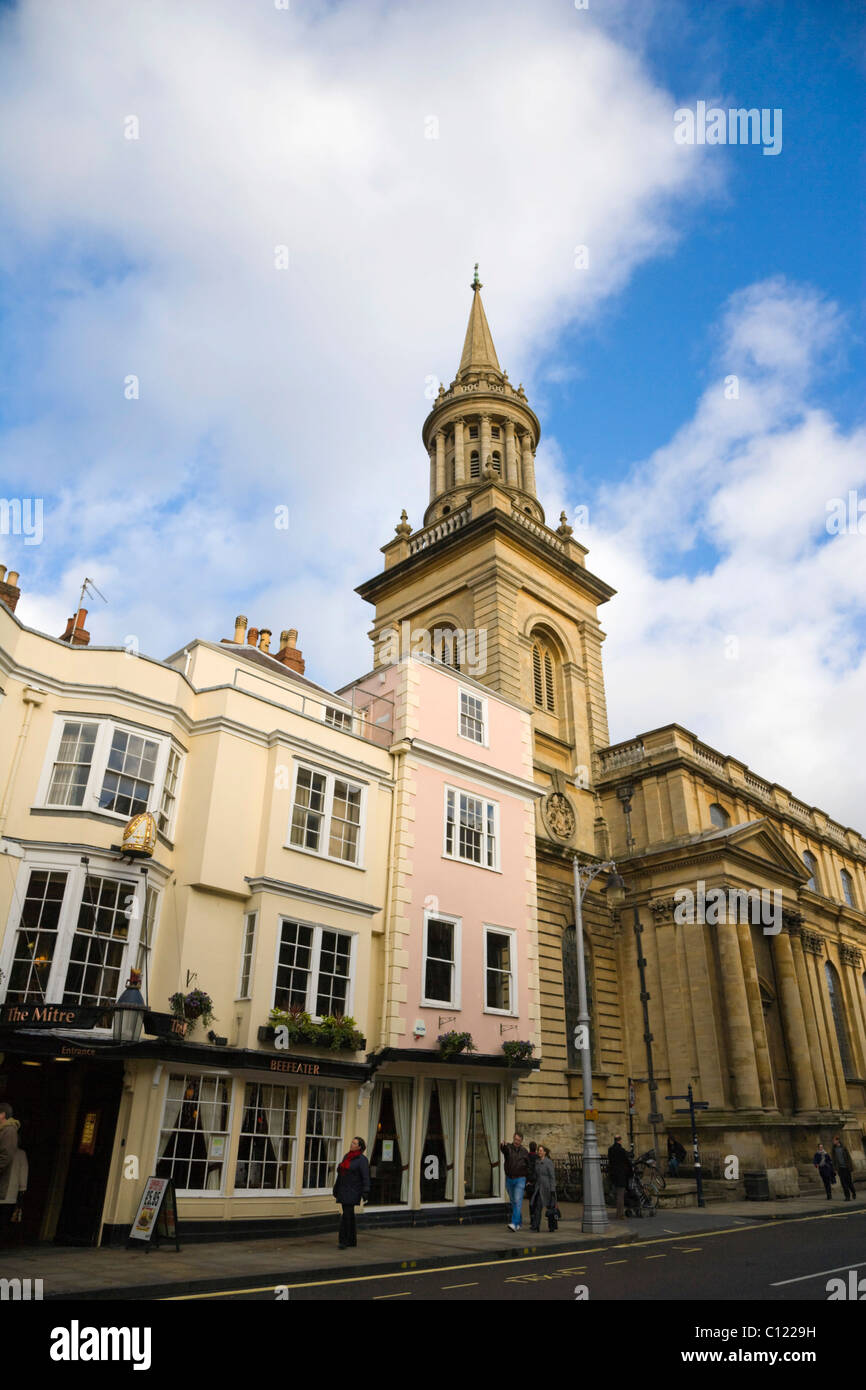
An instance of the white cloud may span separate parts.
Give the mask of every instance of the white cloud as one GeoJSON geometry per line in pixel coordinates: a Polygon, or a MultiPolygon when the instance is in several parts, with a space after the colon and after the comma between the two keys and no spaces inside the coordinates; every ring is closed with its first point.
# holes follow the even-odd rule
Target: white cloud
{"type": "Polygon", "coordinates": [[[128,6],[97,0],[81,7],[24,2],[4,19],[0,72],[0,172],[8,197],[0,260],[24,288],[10,327],[25,345],[20,367],[21,416],[0,442],[5,487],[38,487],[46,502],[46,544],[21,555],[24,617],[38,606],[60,630],[85,572],[93,575],[112,601],[93,621],[95,639],[112,640],[137,630],[144,648],[158,655],[196,634],[218,636],[238,608],[276,629],[288,613],[318,677],[341,680],[368,663],[367,607],[351,595],[352,585],[375,571],[403,504],[419,523],[428,470],[420,439],[428,374],[450,380],[459,360],[473,260],[479,260],[501,360],[530,383],[531,365],[563,325],[595,313],[643,259],[672,248],[676,210],[709,190],[718,171],[674,146],[671,130],[673,100],[589,14],[554,2],[532,5],[343,6],[312,10],[173,0],[128,6]],[[291,508],[291,531],[273,534],[274,505],[291,508]],[[289,271],[274,269],[274,247],[289,246],[289,271]],[[590,247],[589,269],[573,268],[577,244],[590,247]],[[123,398],[127,375],[139,377],[140,399],[123,398]],[[128,115],[140,121],[139,140],[123,138],[128,115]]]}
{"type": "Polygon", "coordinates": [[[715,350],[742,373],[740,400],[726,399],[722,379],[711,384],[674,440],[632,470],[629,480],[603,494],[588,538],[590,567],[617,586],[618,595],[601,614],[606,629],[605,666],[612,741],[674,721],[838,819],[863,826],[862,779],[854,736],[866,707],[866,533],[827,534],[827,502],[854,489],[866,501],[866,429],[845,430],[810,403],[810,392],[826,353],[838,349],[842,323],[839,312],[809,289],[770,281],[735,295],[721,318],[715,350]],[[681,572],[691,550],[699,560],[690,574],[681,572]]]}

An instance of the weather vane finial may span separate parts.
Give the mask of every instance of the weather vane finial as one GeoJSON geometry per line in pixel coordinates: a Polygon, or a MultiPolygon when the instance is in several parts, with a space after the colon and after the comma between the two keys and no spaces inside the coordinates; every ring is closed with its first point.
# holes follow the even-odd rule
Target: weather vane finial
{"type": "Polygon", "coordinates": [[[479,279],[478,272],[478,263],[475,263],[474,270],[474,277],[470,287],[476,292],[482,288],[482,285],[479,279]]]}

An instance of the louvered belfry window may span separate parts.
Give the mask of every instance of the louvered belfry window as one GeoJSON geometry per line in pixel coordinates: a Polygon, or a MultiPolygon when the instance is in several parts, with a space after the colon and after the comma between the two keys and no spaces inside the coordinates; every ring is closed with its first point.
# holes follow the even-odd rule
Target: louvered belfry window
{"type": "Polygon", "coordinates": [[[540,642],[535,641],[532,648],[533,676],[533,688],[534,702],[537,707],[551,714],[555,713],[555,693],[553,667],[552,659],[547,649],[540,642]]]}

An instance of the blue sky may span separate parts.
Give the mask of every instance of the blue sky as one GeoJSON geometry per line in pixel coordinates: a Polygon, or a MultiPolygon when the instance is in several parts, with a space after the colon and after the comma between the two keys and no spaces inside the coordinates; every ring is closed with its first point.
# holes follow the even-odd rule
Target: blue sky
{"type": "Polygon", "coordinates": [[[458,364],[476,259],[501,364],[524,385],[544,427],[537,472],[549,519],[589,505],[589,565],[619,591],[601,613],[612,740],[674,719],[844,820],[863,823],[856,777],[844,772],[866,697],[866,534],[826,534],[827,501],[866,486],[863,429],[863,21],[861,7],[836,0],[744,4],[593,0],[585,12],[562,0],[327,4],[293,0],[290,11],[226,0],[154,0],[146,7],[87,0],[77,6],[27,0],[0,7],[0,470],[3,495],[44,498],[43,543],[0,535],[0,561],[22,571],[21,619],[59,634],[87,573],[110,599],[91,613],[93,639],[166,655],[193,637],[226,637],[239,611],[258,627],[296,627],[313,678],[338,685],[369,666],[369,611],[352,590],[375,571],[403,506],[420,525],[429,467],[419,438],[431,376],[450,381],[458,364]],[[674,111],[700,102],[783,110],[783,150],[675,145],[674,111]],[[574,268],[576,245],[589,247],[589,268],[574,268]],[[291,511],[288,532],[273,525],[279,506],[291,511]],[[141,390],[129,401],[122,385],[133,373],[141,390]],[[740,383],[736,402],[723,395],[730,374],[740,383]],[[289,270],[274,265],[279,246],[288,247],[289,270]]]}

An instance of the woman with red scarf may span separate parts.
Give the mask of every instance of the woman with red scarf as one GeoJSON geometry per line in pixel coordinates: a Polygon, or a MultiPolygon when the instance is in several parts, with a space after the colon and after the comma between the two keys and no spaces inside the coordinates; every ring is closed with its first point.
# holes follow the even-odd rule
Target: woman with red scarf
{"type": "Polygon", "coordinates": [[[339,1249],[357,1245],[355,1217],[355,1208],[360,1201],[366,1201],[369,1196],[371,1181],[369,1163],[365,1156],[366,1142],[357,1136],[352,1139],[349,1151],[338,1166],[333,1195],[343,1208],[339,1231],[339,1249]]]}

